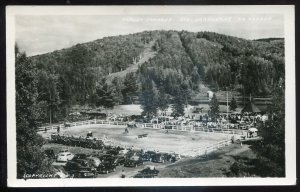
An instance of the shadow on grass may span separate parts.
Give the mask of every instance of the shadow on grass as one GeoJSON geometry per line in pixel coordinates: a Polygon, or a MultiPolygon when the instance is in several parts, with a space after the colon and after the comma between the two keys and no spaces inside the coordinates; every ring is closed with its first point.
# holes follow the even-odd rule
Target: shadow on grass
{"type": "Polygon", "coordinates": [[[260,142],[262,141],[248,141],[244,144],[247,144],[251,146],[248,148],[252,150],[246,151],[236,156],[232,155],[231,156],[234,160],[235,162],[231,165],[230,170],[224,173],[227,177],[284,177],[285,173],[284,168],[275,163],[271,160],[260,156],[257,156],[254,151],[259,147],[260,147],[260,142]]]}

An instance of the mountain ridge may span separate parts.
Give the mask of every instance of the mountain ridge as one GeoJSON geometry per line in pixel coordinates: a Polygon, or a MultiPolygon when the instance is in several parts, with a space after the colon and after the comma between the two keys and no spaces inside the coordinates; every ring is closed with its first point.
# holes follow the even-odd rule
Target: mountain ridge
{"type": "Polygon", "coordinates": [[[164,93],[171,98],[178,93],[178,89],[182,89],[187,96],[186,101],[191,95],[204,94],[209,89],[215,91],[228,89],[238,92],[242,95],[269,95],[276,84],[285,77],[284,39],[278,39],[269,41],[260,41],[248,40],[236,37],[224,35],[212,32],[194,32],[170,30],[166,31],[155,30],[126,35],[113,36],[104,38],[37,56],[29,57],[36,67],[39,87],[39,91],[45,93],[44,100],[51,97],[52,103],[57,101],[61,106],[68,105],[94,103],[96,90],[101,88],[109,78],[109,88],[114,90],[114,94],[118,94],[118,103],[130,103],[133,97],[138,98],[143,91],[143,86],[151,87],[159,93],[164,93]],[[143,53],[147,53],[145,57],[140,57],[143,53]],[[129,83],[134,81],[136,85],[129,83]],[[152,85],[147,85],[150,81],[152,85]]]}

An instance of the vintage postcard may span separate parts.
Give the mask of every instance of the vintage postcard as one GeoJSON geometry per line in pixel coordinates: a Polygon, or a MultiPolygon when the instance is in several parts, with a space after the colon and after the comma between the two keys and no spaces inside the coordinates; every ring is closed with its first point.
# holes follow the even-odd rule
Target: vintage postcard
{"type": "Polygon", "coordinates": [[[113,186],[199,186],[254,185],[294,185],[296,181],[295,67],[294,6],[266,6],[10,6],[6,6],[7,56],[7,138],[8,186],[18,187],[113,186]]]}

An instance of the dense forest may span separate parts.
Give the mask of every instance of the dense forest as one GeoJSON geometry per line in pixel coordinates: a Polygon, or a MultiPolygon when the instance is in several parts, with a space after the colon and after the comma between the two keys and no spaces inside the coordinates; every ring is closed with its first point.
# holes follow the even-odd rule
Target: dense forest
{"type": "Polygon", "coordinates": [[[191,96],[201,92],[200,85],[204,85],[215,91],[228,89],[237,91],[244,95],[250,94],[264,96],[269,95],[275,86],[285,76],[284,59],[284,39],[249,40],[208,32],[166,31],[147,31],[139,33],[105,38],[45,54],[29,57],[29,61],[36,70],[35,79],[37,83],[37,105],[42,112],[38,121],[42,122],[57,121],[63,119],[68,115],[70,107],[75,104],[109,108],[117,104],[138,102],[142,104],[146,114],[151,115],[157,112],[158,107],[151,107],[154,105],[159,106],[162,111],[168,103],[174,103],[174,117],[183,113],[180,106],[187,104],[191,96]],[[127,71],[128,67],[135,65],[139,60],[143,60],[144,49],[151,44],[154,56],[137,65],[137,71],[127,71]],[[125,75],[121,77],[116,76],[108,82],[108,75],[122,71],[125,75]]]}

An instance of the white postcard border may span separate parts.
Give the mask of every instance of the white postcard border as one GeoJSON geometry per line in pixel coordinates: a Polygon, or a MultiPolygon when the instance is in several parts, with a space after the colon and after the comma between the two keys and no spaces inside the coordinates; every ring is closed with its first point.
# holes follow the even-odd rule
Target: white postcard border
{"type": "Polygon", "coordinates": [[[10,6],[6,7],[6,37],[7,43],[6,52],[7,61],[6,65],[7,85],[7,167],[8,177],[7,182],[9,187],[67,187],[72,186],[76,187],[93,186],[234,186],[255,185],[259,186],[264,185],[292,185],[296,184],[296,127],[295,116],[296,112],[295,103],[296,99],[295,94],[295,29],[294,6],[290,5],[266,5],[262,6],[10,6]],[[110,179],[106,178],[96,179],[36,179],[30,180],[16,179],[16,143],[15,90],[15,70],[14,66],[15,60],[14,54],[15,36],[15,16],[18,15],[134,15],[139,14],[148,15],[161,14],[159,15],[170,14],[227,14],[284,14],[285,45],[286,85],[286,97],[285,101],[286,111],[286,119],[285,123],[286,131],[285,141],[286,145],[286,178],[187,178],[189,179],[178,178],[131,179],[131,178],[120,179],[110,179]]]}

